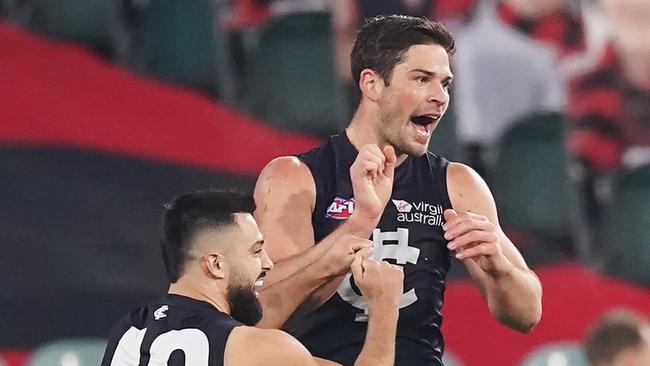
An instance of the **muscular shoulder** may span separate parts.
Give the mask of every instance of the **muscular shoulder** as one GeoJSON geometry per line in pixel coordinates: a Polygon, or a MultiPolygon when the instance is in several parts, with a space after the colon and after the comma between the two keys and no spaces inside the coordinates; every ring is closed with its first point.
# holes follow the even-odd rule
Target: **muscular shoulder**
{"type": "Polygon", "coordinates": [[[461,163],[455,162],[449,162],[447,170],[447,179],[449,183],[453,183],[455,185],[460,185],[464,186],[466,185],[473,186],[479,184],[485,184],[483,180],[477,172],[472,168],[467,165],[461,163]]]}
{"type": "Polygon", "coordinates": [[[309,168],[296,157],[280,157],[272,161],[265,167],[257,181],[254,193],[254,198],[257,206],[254,215],[261,230],[264,235],[268,254],[276,262],[296,254],[312,246],[314,242],[311,218],[316,202],[316,187],[309,168]]]}
{"type": "Polygon", "coordinates": [[[254,197],[258,207],[258,212],[265,212],[270,209],[285,209],[289,203],[295,207],[309,207],[313,209],[315,203],[316,191],[314,180],[308,167],[296,157],[292,156],[284,156],[275,159],[268,163],[261,173],[255,186],[254,197]]]}
{"type": "Polygon", "coordinates": [[[487,185],[481,176],[473,169],[465,164],[453,162],[448,164],[447,173],[447,187],[450,200],[454,209],[461,211],[467,211],[480,212],[494,205],[494,202],[490,191],[487,185]]]}
{"type": "Polygon", "coordinates": [[[275,159],[268,163],[266,167],[262,170],[256,184],[255,195],[270,195],[270,190],[284,191],[289,190],[303,190],[311,192],[315,192],[315,187],[312,175],[308,167],[299,158],[292,156],[283,156],[275,159]]]}
{"type": "Polygon", "coordinates": [[[261,365],[265,366],[282,365],[313,365],[315,361],[309,352],[300,342],[290,335],[283,331],[275,329],[264,329],[246,326],[242,326],[233,329],[226,345],[226,349],[224,358],[225,366],[246,364],[247,365],[261,365]]]}

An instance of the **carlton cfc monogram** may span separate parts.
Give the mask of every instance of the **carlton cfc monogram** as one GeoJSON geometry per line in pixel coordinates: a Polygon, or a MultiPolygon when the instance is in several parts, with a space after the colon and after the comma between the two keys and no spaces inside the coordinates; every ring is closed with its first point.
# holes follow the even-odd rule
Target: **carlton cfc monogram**
{"type": "MultiPolygon", "coordinates": [[[[416,264],[420,254],[420,249],[408,245],[409,234],[409,230],[404,228],[398,228],[397,231],[389,231],[383,232],[379,229],[373,229],[373,238],[374,250],[371,258],[378,261],[384,259],[395,259],[397,265],[401,266],[407,263],[416,264]],[[387,244],[387,242],[396,242],[396,244],[387,244]]],[[[355,321],[367,321],[369,308],[367,300],[355,292],[351,285],[352,278],[349,272],[338,287],[337,292],[341,298],[353,306],[362,310],[363,313],[356,314],[355,321]]],[[[402,294],[399,307],[400,309],[410,305],[417,301],[417,296],[414,289],[411,289],[402,294]]]]}

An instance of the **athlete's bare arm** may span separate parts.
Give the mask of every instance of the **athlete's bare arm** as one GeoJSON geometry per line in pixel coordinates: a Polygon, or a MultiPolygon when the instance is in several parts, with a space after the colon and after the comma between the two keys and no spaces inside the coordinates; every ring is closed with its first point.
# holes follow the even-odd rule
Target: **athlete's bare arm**
{"type": "MultiPolygon", "coordinates": [[[[355,362],[355,366],[384,366],[393,365],[395,354],[395,343],[399,301],[401,295],[403,291],[403,276],[402,271],[386,262],[376,262],[372,260],[364,260],[357,254],[351,266],[355,280],[361,292],[369,301],[369,312],[368,328],[363,349],[355,362]]],[[[337,365],[337,363],[312,356],[308,350],[297,340],[288,334],[280,330],[240,326],[233,329],[228,339],[225,350],[224,361],[224,366],[241,365],[259,366],[291,365],[300,366],[337,365]]]]}
{"type": "Polygon", "coordinates": [[[245,327],[241,326],[233,329],[228,339],[225,350],[224,357],[224,366],[238,365],[263,366],[281,365],[296,366],[338,365],[337,363],[313,357],[305,347],[296,339],[284,331],[275,329],[264,329],[252,327],[245,327]]]}
{"type": "Polygon", "coordinates": [[[313,295],[309,302],[317,306],[331,296],[336,286],[325,286],[323,291],[317,291],[322,285],[339,281],[348,272],[354,256],[358,251],[364,258],[371,254],[371,242],[357,238],[368,238],[376,225],[390,196],[395,158],[394,151],[390,147],[389,158],[375,145],[368,145],[361,150],[351,169],[356,204],[354,212],[347,221],[315,246],[311,217],[315,202],[316,192],[314,181],[308,167],[294,157],[275,158],[262,172],[257,182],[254,195],[257,206],[255,217],[265,238],[265,247],[274,264],[273,270],[268,273],[260,292],[260,298],[266,314],[258,326],[265,327],[280,327],[286,320],[309,296],[313,295]]]}
{"type": "Polygon", "coordinates": [[[528,332],[540,321],[542,312],[541,298],[542,294],[541,283],[533,271],[529,269],[524,259],[500,227],[495,202],[487,185],[477,173],[463,164],[450,163],[447,173],[448,190],[453,209],[445,211],[445,236],[449,241],[450,249],[456,253],[456,257],[463,262],[487,303],[491,312],[496,319],[505,325],[522,332],[528,332]]]}

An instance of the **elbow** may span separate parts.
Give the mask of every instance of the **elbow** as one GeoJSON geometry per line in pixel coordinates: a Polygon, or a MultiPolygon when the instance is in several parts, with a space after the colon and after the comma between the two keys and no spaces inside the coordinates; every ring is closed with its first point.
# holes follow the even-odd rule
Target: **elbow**
{"type": "Polygon", "coordinates": [[[538,325],[541,320],[543,312],[542,299],[542,290],[540,283],[536,290],[532,300],[526,312],[525,321],[520,332],[527,333],[531,331],[538,325]]]}
{"type": "Polygon", "coordinates": [[[536,299],[534,302],[525,308],[518,311],[512,311],[515,309],[510,309],[510,311],[490,309],[495,319],[504,325],[518,332],[526,334],[532,331],[539,323],[542,317],[542,308],[541,299],[536,299]]]}
{"type": "Polygon", "coordinates": [[[513,329],[521,333],[526,334],[532,331],[539,323],[541,319],[541,310],[539,314],[539,315],[532,316],[528,319],[525,319],[519,322],[515,325],[511,327],[513,329]]]}
{"type": "Polygon", "coordinates": [[[523,333],[527,333],[531,331],[540,323],[542,316],[543,311],[542,308],[541,297],[536,303],[533,310],[531,310],[529,318],[530,318],[523,330],[520,331],[523,333]]]}
{"type": "Polygon", "coordinates": [[[527,314],[523,316],[515,318],[511,316],[495,316],[496,320],[502,324],[518,332],[525,334],[531,332],[539,323],[541,319],[541,312],[538,314],[527,314]]]}
{"type": "Polygon", "coordinates": [[[516,330],[524,334],[531,332],[539,323],[541,320],[541,311],[539,315],[527,321],[521,323],[519,327],[514,330],[516,330]]]}

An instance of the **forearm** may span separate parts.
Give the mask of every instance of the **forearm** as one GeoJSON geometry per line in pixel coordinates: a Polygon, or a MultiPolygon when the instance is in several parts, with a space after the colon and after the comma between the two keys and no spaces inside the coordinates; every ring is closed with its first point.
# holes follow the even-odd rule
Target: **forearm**
{"type": "Polygon", "coordinates": [[[269,272],[265,278],[262,290],[296,274],[309,265],[315,264],[321,267],[323,271],[319,276],[323,282],[329,276],[325,273],[330,269],[328,263],[319,260],[323,258],[326,252],[332,244],[342,236],[346,234],[351,234],[361,238],[368,238],[376,225],[376,222],[358,218],[352,217],[327,236],[316,245],[303,252],[282,260],[275,263],[273,269],[269,272]]]}
{"type": "MultiPolygon", "coordinates": [[[[345,274],[336,275],[330,276],[322,280],[320,286],[311,293],[303,303],[300,308],[301,312],[307,313],[312,311],[323,304],[326,301],[335,293],[338,287],[345,276],[345,274]]],[[[342,233],[348,233],[361,238],[369,238],[377,223],[369,220],[363,220],[356,221],[351,219],[340,227],[342,233]]],[[[326,258],[321,256],[317,260],[316,264],[327,267],[326,258]]]]}
{"type": "Polygon", "coordinates": [[[369,317],[365,343],[363,348],[354,365],[357,366],[363,366],[370,365],[374,366],[393,365],[395,361],[395,353],[396,331],[399,312],[397,305],[379,304],[376,306],[370,306],[369,313],[369,317]]]}
{"type": "Polygon", "coordinates": [[[510,271],[499,275],[495,277],[488,276],[486,283],[486,295],[489,308],[494,317],[503,324],[515,330],[526,333],[531,330],[540,321],[542,313],[542,289],[540,281],[534,273],[530,270],[517,267],[513,265],[510,271]]]}
{"type": "MultiPolygon", "coordinates": [[[[300,272],[307,267],[315,263],[319,258],[323,256],[327,248],[323,245],[314,245],[314,246],[303,252],[286,259],[274,263],[272,270],[268,272],[264,279],[264,284],[261,289],[261,293],[278,283],[294,276],[305,274],[300,272]]],[[[327,276],[324,272],[319,274],[316,272],[319,278],[323,279],[327,276]]]]}
{"type": "Polygon", "coordinates": [[[330,274],[326,266],[317,259],[323,256],[327,248],[321,243],[302,253],[275,264],[273,268],[264,279],[264,286],[259,289],[259,297],[263,310],[263,317],[256,326],[264,328],[280,328],[304,301],[329,278],[330,274]]]}
{"type": "Polygon", "coordinates": [[[308,265],[301,271],[264,289],[259,295],[263,310],[263,316],[256,326],[263,328],[281,328],[297,309],[308,297],[313,292],[319,287],[323,280],[323,277],[319,270],[318,266],[312,265],[308,265]]]}
{"type": "Polygon", "coordinates": [[[325,253],[342,235],[358,232],[357,226],[350,223],[345,223],[315,246],[302,253],[275,264],[273,268],[264,279],[264,285],[260,290],[260,299],[264,312],[264,317],[257,326],[267,328],[280,328],[286,321],[306,299],[310,298],[305,311],[309,311],[323,303],[336,289],[336,279],[342,278],[336,274],[340,269],[328,262],[325,253]]]}

